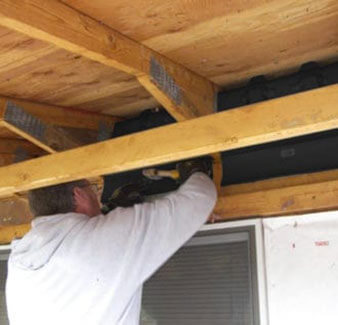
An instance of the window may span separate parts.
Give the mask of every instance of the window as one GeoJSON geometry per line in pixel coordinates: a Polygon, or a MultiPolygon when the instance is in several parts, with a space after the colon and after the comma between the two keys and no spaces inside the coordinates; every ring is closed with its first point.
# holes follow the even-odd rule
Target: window
{"type": "Polygon", "coordinates": [[[0,324],[3,325],[9,325],[9,323],[7,315],[7,311],[5,295],[5,287],[7,276],[7,261],[9,252],[10,251],[6,249],[4,250],[0,250],[0,324]]]}
{"type": "Polygon", "coordinates": [[[182,248],[145,284],[143,295],[141,324],[146,325],[192,324],[196,325],[201,324],[254,325],[263,324],[260,319],[256,250],[256,229],[255,225],[244,227],[230,227],[219,229],[219,225],[214,225],[217,227],[207,226],[193,238],[182,248]]]}

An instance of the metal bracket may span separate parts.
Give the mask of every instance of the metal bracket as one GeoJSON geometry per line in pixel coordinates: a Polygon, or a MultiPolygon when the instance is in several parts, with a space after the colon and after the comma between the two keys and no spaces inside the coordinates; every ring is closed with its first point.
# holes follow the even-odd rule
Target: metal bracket
{"type": "Polygon", "coordinates": [[[173,102],[177,105],[180,105],[182,102],[182,93],[180,88],[176,83],[173,78],[169,75],[163,66],[153,57],[151,57],[150,64],[150,75],[155,83],[164,93],[168,95],[173,102]]]}

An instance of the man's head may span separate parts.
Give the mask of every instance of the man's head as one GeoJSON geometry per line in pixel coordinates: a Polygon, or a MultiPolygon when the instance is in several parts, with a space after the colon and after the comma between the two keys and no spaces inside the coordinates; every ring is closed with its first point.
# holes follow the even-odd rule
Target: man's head
{"type": "Polygon", "coordinates": [[[76,181],[38,189],[30,191],[28,195],[30,209],[35,216],[44,216],[63,213],[74,212],[85,214],[92,217],[100,214],[100,204],[97,195],[91,185],[87,180],[79,180],[81,181],[76,181]]]}

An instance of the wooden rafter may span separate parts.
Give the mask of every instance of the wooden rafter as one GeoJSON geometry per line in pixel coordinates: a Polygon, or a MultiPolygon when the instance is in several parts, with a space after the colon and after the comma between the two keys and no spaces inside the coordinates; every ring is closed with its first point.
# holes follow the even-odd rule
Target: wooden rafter
{"type": "Polygon", "coordinates": [[[7,195],[17,192],[78,179],[125,171],[188,158],[264,143],[337,128],[338,124],[338,85],[334,85],[255,104],[236,110],[231,110],[175,124],[110,140],[21,163],[4,168],[0,168],[0,195],[7,195]]]}
{"type": "Polygon", "coordinates": [[[123,71],[136,76],[151,94],[179,121],[213,113],[215,106],[215,85],[206,79],[135,41],[81,13],[56,0],[5,0],[1,2],[0,13],[0,24],[34,38],[49,42],[61,48],[123,71]]]}

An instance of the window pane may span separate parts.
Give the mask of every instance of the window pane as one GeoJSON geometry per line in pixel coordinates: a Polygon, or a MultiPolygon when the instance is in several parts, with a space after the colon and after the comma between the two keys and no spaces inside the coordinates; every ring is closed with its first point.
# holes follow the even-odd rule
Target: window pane
{"type": "Polygon", "coordinates": [[[5,296],[5,286],[7,275],[7,261],[0,261],[0,324],[3,325],[8,325],[9,323],[7,316],[7,312],[5,296]]]}
{"type": "Polygon", "coordinates": [[[201,245],[185,246],[174,255],[144,286],[142,320],[142,325],[205,324],[249,325],[254,324],[249,245],[247,241],[201,245]]]}

